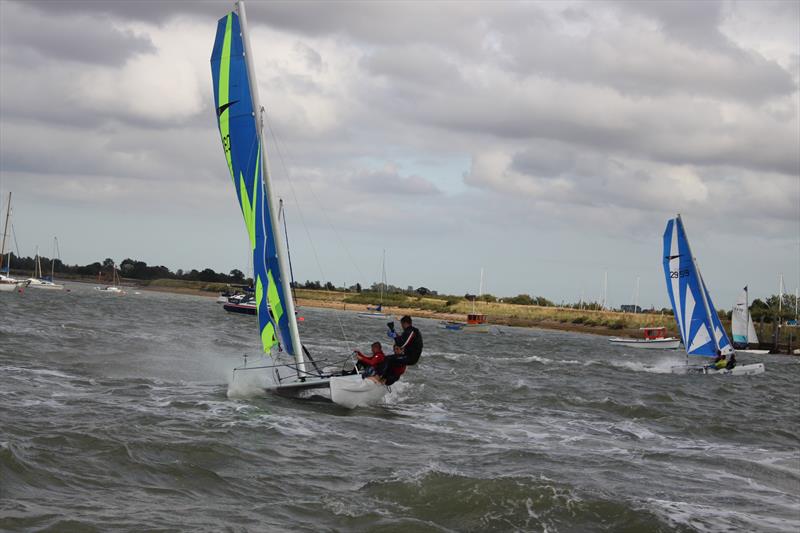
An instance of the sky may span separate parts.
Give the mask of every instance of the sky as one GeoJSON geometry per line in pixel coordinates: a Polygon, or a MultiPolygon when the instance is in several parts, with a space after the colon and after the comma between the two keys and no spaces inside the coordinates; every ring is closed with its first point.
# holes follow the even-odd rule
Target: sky
{"type": "MultiPolygon", "coordinates": [[[[294,277],[349,285],[379,281],[382,250],[386,249],[388,282],[458,294],[477,292],[483,268],[485,293],[542,295],[558,303],[601,299],[606,274],[608,305],[632,303],[638,279],[641,306],[669,306],[660,260],[665,221],[681,212],[695,254],[717,308],[730,308],[746,283],[753,298],[777,293],[780,273],[792,293],[800,280],[800,2],[602,2],[247,2],[258,88],[271,125],[267,148],[276,189],[286,204],[294,277]]],[[[210,59],[217,21],[232,8],[232,2],[78,1],[0,1],[0,193],[13,192],[13,222],[20,253],[32,256],[37,246],[48,256],[57,235],[62,259],[71,265],[128,257],[173,268],[251,271],[246,233],[220,143],[213,105],[210,59]]]]}

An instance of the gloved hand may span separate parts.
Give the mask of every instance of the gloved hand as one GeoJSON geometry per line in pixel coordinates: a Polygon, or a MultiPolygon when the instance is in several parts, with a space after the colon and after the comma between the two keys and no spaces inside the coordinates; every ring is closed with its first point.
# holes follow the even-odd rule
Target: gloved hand
{"type": "Polygon", "coordinates": [[[386,333],[388,337],[394,339],[398,337],[398,335],[397,333],[393,331],[390,331],[386,333]]]}

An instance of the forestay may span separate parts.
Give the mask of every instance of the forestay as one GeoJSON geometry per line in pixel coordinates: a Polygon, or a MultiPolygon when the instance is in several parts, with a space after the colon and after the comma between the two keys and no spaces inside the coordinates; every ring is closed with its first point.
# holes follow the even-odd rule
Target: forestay
{"type": "Polygon", "coordinates": [[[287,301],[288,273],[282,264],[275,207],[272,203],[269,188],[269,179],[261,135],[262,120],[257,97],[250,86],[255,84],[254,76],[248,74],[245,42],[237,13],[232,12],[219,20],[211,61],[217,119],[224,151],[246,226],[252,252],[256,302],[260,333],[264,351],[268,352],[279,342],[282,349],[302,361],[292,301],[287,301]]]}
{"type": "Polygon", "coordinates": [[[676,322],[688,355],[713,357],[719,353],[726,354],[733,352],[731,344],[725,332],[692,253],[680,216],[668,221],[663,238],[663,265],[666,279],[666,283],[676,322]]]}

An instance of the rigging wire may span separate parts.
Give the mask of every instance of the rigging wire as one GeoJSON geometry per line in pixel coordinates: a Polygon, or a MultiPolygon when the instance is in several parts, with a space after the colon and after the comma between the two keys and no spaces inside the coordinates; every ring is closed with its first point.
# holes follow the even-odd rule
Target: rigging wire
{"type": "MultiPolygon", "coordinates": [[[[298,214],[310,244],[314,258],[322,279],[327,279],[307,223],[302,211],[290,173],[282,152],[278,138],[273,128],[270,120],[266,120],[267,116],[266,111],[264,111],[265,120],[263,121],[266,125],[273,140],[275,148],[287,179],[294,202],[298,210],[298,214]]],[[[354,263],[362,278],[364,277],[358,265],[354,261],[348,249],[341,239],[338,232],[333,225],[330,220],[309,183],[307,184],[311,191],[315,201],[318,205],[319,209],[325,217],[326,221],[337,237],[340,244],[354,263]]],[[[348,351],[352,351],[352,345],[346,333],[343,323],[337,312],[335,315],[337,322],[341,331],[343,340],[348,345],[348,351]]]]}
{"type": "MultiPolygon", "coordinates": [[[[364,275],[359,265],[355,260],[349,248],[341,236],[335,225],[331,221],[327,211],[322,203],[319,199],[313,187],[310,182],[305,182],[309,190],[318,209],[322,213],[329,228],[334,234],[339,244],[346,254],[351,262],[358,272],[361,279],[364,279],[364,275]]],[[[275,147],[287,178],[295,202],[302,217],[298,200],[294,186],[292,177],[285,162],[281,145],[282,144],[275,132],[270,121],[266,121],[267,126],[274,141],[275,147]]],[[[309,232],[308,237],[314,246],[309,232]]]]}

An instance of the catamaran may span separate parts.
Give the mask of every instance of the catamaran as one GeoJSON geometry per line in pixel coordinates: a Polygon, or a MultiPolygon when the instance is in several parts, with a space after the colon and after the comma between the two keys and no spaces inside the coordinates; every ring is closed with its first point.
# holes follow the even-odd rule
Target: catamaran
{"type": "Polygon", "coordinates": [[[745,286],[742,293],[733,308],[732,313],[732,326],[733,344],[737,352],[759,355],[769,354],[769,350],[752,349],[748,348],[751,345],[759,346],[759,342],[752,319],[749,308],[749,300],[748,287],[745,286]]]}
{"type": "Polygon", "coordinates": [[[735,353],[719,318],[690,247],[681,217],[679,215],[674,219],[669,219],[663,237],[663,264],[667,288],[678,329],[682,337],[687,356],[685,365],[672,367],[674,373],[696,372],[706,374],[760,374],[766,370],[763,364],[738,365],[731,369],[715,369],[705,365],[690,365],[689,356],[702,357],[714,357],[721,355],[729,357],[735,353]]]}
{"type": "Polygon", "coordinates": [[[211,60],[212,76],[217,120],[226,160],[244,219],[252,253],[259,335],[264,352],[270,355],[269,364],[234,368],[234,381],[244,372],[253,370],[269,376],[271,383],[262,388],[266,391],[298,396],[310,394],[329,397],[334,403],[350,408],[378,403],[389,390],[386,386],[345,370],[350,355],[340,361],[341,365],[321,368],[301,342],[291,290],[287,250],[279,228],[277,197],[273,189],[263,135],[265,112],[259,101],[252,50],[249,38],[244,2],[238,0],[234,10],[219,20],[211,60]]]}

